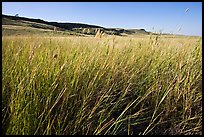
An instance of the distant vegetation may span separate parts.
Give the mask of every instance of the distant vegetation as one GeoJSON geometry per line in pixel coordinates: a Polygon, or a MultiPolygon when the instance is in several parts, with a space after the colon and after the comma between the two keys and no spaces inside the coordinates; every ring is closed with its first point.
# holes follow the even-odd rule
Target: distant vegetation
{"type": "MultiPolygon", "coordinates": [[[[102,32],[103,30],[105,34],[112,35],[124,35],[143,34],[150,34],[150,32],[148,32],[143,29],[128,29],[110,28],[106,28],[99,26],[85,24],[75,23],[64,23],[50,22],[44,21],[40,19],[33,19],[22,17],[10,16],[6,15],[2,15],[2,24],[4,31],[4,33],[7,34],[10,32],[3,26],[5,26],[9,25],[16,26],[21,26],[35,28],[47,30],[54,30],[54,27],[57,27],[59,32],[60,31],[70,32],[73,34],[78,33],[80,34],[95,35],[97,30],[100,29],[102,32]],[[6,33],[6,29],[7,31],[7,33],[6,33]]],[[[13,34],[13,33],[9,33],[11,34],[13,34]]]]}

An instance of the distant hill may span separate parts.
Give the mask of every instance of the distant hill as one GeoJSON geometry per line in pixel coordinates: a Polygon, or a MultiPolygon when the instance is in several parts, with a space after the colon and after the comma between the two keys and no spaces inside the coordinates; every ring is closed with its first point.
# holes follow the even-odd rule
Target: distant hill
{"type": "Polygon", "coordinates": [[[62,31],[69,32],[73,34],[75,33],[79,34],[94,35],[96,34],[96,30],[99,29],[103,31],[105,33],[109,35],[129,35],[146,34],[150,34],[150,32],[148,32],[144,29],[131,29],[113,28],[107,28],[99,26],[86,24],[78,23],[68,23],[50,22],[39,19],[34,19],[23,17],[19,17],[6,15],[2,15],[2,23],[3,29],[9,29],[13,31],[17,31],[18,27],[19,28],[26,30],[26,29],[33,30],[33,31],[39,29],[37,30],[46,31],[53,31],[56,27],[58,31],[62,31]]]}

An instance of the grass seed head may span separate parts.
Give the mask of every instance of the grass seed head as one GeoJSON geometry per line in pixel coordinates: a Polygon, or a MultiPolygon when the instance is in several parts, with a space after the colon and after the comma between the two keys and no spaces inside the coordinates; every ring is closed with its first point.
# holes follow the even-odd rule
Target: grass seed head
{"type": "Polygon", "coordinates": [[[58,56],[58,54],[54,54],[53,57],[55,60],[58,56]]]}

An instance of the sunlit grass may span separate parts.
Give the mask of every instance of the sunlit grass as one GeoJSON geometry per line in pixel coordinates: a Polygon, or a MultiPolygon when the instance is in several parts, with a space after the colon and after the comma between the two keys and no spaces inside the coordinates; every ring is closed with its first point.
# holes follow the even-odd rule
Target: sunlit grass
{"type": "Polygon", "coordinates": [[[18,36],[2,36],[2,125],[4,134],[38,134],[42,135],[51,134],[63,135],[82,134],[143,134],[201,134],[202,124],[202,69],[201,38],[186,37],[170,38],[152,36],[124,37],[102,37],[100,40],[92,37],[40,37],[18,36]]]}

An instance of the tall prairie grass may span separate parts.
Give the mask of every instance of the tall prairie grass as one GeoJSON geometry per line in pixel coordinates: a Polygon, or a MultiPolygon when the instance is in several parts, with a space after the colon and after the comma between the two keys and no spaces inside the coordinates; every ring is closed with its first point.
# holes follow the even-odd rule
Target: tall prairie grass
{"type": "Polygon", "coordinates": [[[168,38],[155,36],[131,37],[106,37],[99,39],[88,37],[44,37],[14,36],[2,36],[2,128],[3,134],[42,135],[73,135],[77,134],[94,135],[139,134],[143,135],[150,134],[202,134],[202,47],[201,38],[188,37],[168,38]]]}

